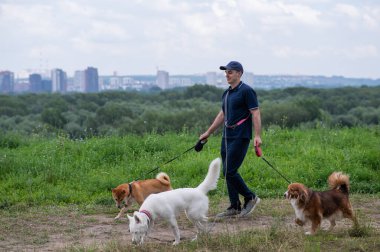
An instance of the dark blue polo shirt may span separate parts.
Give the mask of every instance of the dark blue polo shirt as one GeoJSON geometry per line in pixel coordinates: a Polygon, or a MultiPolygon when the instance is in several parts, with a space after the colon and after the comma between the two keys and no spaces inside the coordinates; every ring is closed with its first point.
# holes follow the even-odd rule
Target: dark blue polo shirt
{"type": "Polygon", "coordinates": [[[224,124],[223,137],[232,138],[245,138],[252,139],[252,116],[250,113],[250,109],[254,109],[259,107],[256,92],[248,85],[242,82],[238,86],[233,89],[232,90],[230,86],[223,94],[222,99],[222,109],[224,113],[224,117],[225,121],[224,124]],[[244,118],[247,118],[241,125],[237,126],[235,125],[244,118]]]}

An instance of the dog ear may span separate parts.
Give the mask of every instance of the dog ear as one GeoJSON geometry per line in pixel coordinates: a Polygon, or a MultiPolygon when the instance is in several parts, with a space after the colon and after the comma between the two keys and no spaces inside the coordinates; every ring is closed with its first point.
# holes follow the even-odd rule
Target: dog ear
{"type": "Polygon", "coordinates": [[[137,224],[141,223],[141,222],[140,218],[136,215],[134,215],[134,218],[137,224]]]}
{"type": "Polygon", "coordinates": [[[300,193],[300,199],[302,202],[306,202],[308,195],[308,194],[307,190],[303,189],[302,190],[300,193]]]}

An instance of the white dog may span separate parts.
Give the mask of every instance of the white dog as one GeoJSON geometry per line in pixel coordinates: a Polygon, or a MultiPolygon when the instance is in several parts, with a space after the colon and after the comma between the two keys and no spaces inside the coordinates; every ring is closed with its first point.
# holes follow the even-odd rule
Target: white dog
{"type": "MultiPolygon", "coordinates": [[[[221,160],[218,158],[211,162],[207,175],[203,182],[196,188],[181,188],[156,194],[152,194],[144,201],[139,210],[134,212],[133,217],[128,215],[130,232],[132,233],[132,243],[142,244],[144,239],[152,225],[154,220],[158,217],[162,217],[168,221],[172,227],[175,238],[173,245],[177,245],[180,241],[180,235],[178,225],[176,220],[176,216],[179,212],[184,210],[188,219],[197,227],[198,233],[206,230],[208,208],[209,202],[207,195],[208,192],[216,188],[220,172],[221,160]]],[[[194,240],[198,237],[196,236],[194,240]]]]}

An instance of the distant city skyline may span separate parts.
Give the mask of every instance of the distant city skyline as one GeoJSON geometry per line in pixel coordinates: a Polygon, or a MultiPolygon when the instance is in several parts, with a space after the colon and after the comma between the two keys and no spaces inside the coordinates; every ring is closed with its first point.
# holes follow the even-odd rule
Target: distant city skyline
{"type": "MultiPolygon", "coordinates": [[[[41,73],[35,72],[30,72],[27,78],[20,78],[10,71],[0,71],[0,94],[39,93],[69,93],[74,92],[91,93],[112,90],[157,90],[158,86],[161,90],[181,87],[188,87],[197,84],[204,84],[216,86],[220,88],[226,88],[228,85],[223,71],[213,71],[200,74],[186,75],[172,75],[168,72],[163,70],[158,70],[156,75],[119,75],[115,72],[111,75],[99,75],[96,67],[90,66],[83,70],[76,70],[73,77],[69,76],[64,70],[55,68],[50,70],[45,70],[41,73]]],[[[347,78],[340,76],[334,76],[330,77],[322,76],[292,75],[256,75],[245,70],[241,80],[256,89],[268,89],[294,87],[325,88],[352,86],[380,86],[380,79],[360,78],[347,78]]]]}
{"type": "Polygon", "coordinates": [[[338,76],[380,79],[380,0],[207,0],[203,1],[181,0],[131,0],[127,1],[75,0],[50,1],[44,0],[0,0],[0,71],[10,70],[16,74],[27,69],[62,69],[71,77],[77,69],[84,69],[88,66],[96,66],[99,70],[99,75],[112,75],[115,71],[120,75],[155,75],[158,69],[174,74],[193,74],[218,71],[218,67],[232,60],[239,60],[246,70],[257,75],[307,75],[338,76]]]}
{"type": "MultiPolygon", "coordinates": [[[[7,68],[1,69],[0,67],[0,71],[9,71],[13,73],[15,79],[26,79],[31,74],[37,73],[42,75],[44,77],[50,77],[52,70],[57,69],[63,69],[67,75],[68,78],[75,78],[78,71],[84,71],[84,69],[75,69],[72,73],[68,72],[63,68],[39,69],[26,69],[16,72],[11,69],[7,68]]],[[[158,72],[166,72],[170,74],[170,76],[193,75],[207,75],[207,73],[213,73],[217,74],[224,75],[224,71],[219,70],[219,65],[217,69],[210,71],[198,72],[182,74],[184,73],[174,73],[170,72],[165,69],[159,69],[155,72],[143,74],[134,73],[124,74],[117,71],[113,71],[110,73],[106,73],[102,72],[102,69],[99,69],[100,73],[102,73],[98,75],[105,76],[139,76],[137,75],[146,76],[156,76],[158,72]]],[[[362,76],[354,77],[347,76],[335,74],[330,75],[318,74],[303,74],[299,73],[295,74],[287,73],[283,73],[265,74],[255,73],[255,75],[282,76],[286,75],[293,76],[313,76],[336,77],[355,78],[359,78],[378,80],[380,79],[380,76],[376,78],[362,76]]],[[[253,71],[244,71],[247,73],[253,74],[253,71]]],[[[85,66],[85,68],[89,66],[85,66]]]]}

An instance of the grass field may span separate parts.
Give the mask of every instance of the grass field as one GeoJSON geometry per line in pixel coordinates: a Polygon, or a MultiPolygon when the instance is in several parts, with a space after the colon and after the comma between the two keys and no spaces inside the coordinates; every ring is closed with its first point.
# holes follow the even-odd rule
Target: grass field
{"type": "MultiPolygon", "coordinates": [[[[0,191],[0,208],[6,208],[16,205],[35,206],[57,204],[91,204],[108,205],[113,203],[109,195],[110,189],[122,183],[134,180],[154,177],[158,171],[166,171],[170,176],[174,188],[196,186],[207,172],[209,162],[219,156],[220,136],[211,137],[201,152],[190,151],[167,165],[161,166],[167,161],[177,156],[195,144],[197,137],[186,133],[160,135],[152,133],[144,136],[133,135],[121,137],[93,138],[81,141],[74,141],[62,136],[51,139],[33,137],[25,138],[13,135],[1,136],[0,145],[0,191]],[[146,174],[158,166],[161,167],[150,174],[146,174]]],[[[373,128],[286,130],[270,128],[262,134],[263,144],[262,148],[265,158],[291,181],[303,183],[312,188],[321,189],[326,188],[326,179],[331,172],[338,170],[349,174],[352,185],[351,189],[353,193],[380,193],[380,127],[373,128]]],[[[262,197],[274,197],[281,196],[288,183],[251,151],[239,171],[250,186],[262,197]]],[[[224,193],[222,180],[214,193],[220,196],[224,193]]]]}
{"type": "MultiPolygon", "coordinates": [[[[119,184],[134,180],[154,177],[158,171],[165,171],[171,177],[173,188],[197,186],[205,175],[210,161],[219,156],[220,136],[212,136],[201,152],[191,151],[185,154],[180,154],[195,144],[197,136],[184,132],[180,134],[169,134],[161,135],[153,133],[141,136],[133,135],[87,139],[74,141],[62,136],[47,139],[38,136],[0,135],[0,214],[2,226],[0,233],[0,250],[49,249],[49,243],[60,239],[60,231],[63,245],[53,248],[76,251],[140,251],[131,245],[126,222],[112,221],[117,212],[109,192],[119,184]],[[86,226],[94,229],[87,240],[80,239],[86,226]],[[179,155],[177,159],[166,165],[161,165],[179,155]],[[99,238],[101,245],[96,243],[99,232],[104,239],[99,238]],[[160,168],[149,174],[151,170],[159,166],[160,168]]],[[[306,237],[292,224],[294,216],[289,204],[281,199],[288,183],[251,151],[239,171],[249,185],[263,200],[263,204],[250,220],[254,229],[248,227],[238,232],[218,232],[210,237],[206,236],[195,243],[185,242],[174,250],[179,251],[253,251],[257,250],[284,251],[335,251],[339,250],[348,251],[352,245],[353,251],[375,251],[380,249],[378,236],[379,232],[380,152],[380,127],[369,127],[334,129],[323,128],[313,129],[282,129],[270,126],[262,135],[263,143],[262,148],[265,158],[269,161],[291,181],[303,183],[316,190],[327,189],[327,177],[333,171],[342,171],[350,175],[351,191],[354,196],[354,208],[365,207],[359,212],[363,224],[360,230],[348,231],[351,223],[345,224],[332,234],[322,232],[314,237],[306,237]]],[[[227,194],[223,178],[218,182],[218,189],[210,193],[212,214],[227,206],[227,194]]],[[[144,251],[171,251],[170,241],[158,242],[153,241],[144,247],[144,251]]],[[[163,224],[158,223],[158,232],[169,228],[163,224]]],[[[185,220],[183,227],[192,227],[185,220]]],[[[245,225],[236,222],[236,226],[245,225]]]]}

